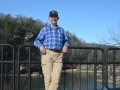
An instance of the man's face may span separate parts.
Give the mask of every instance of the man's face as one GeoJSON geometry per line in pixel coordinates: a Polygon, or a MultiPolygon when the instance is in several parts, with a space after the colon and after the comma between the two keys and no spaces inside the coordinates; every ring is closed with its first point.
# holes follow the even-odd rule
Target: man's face
{"type": "Polygon", "coordinates": [[[49,16],[49,17],[51,24],[56,24],[59,18],[57,15],[53,15],[49,16]]]}

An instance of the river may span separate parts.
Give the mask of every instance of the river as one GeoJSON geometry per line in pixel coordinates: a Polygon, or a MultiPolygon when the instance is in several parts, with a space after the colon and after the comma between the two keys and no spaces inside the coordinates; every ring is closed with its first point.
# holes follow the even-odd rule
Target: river
{"type": "MultiPolygon", "coordinates": [[[[92,72],[85,72],[73,71],[73,73],[72,75],[72,71],[67,71],[64,73],[63,71],[62,73],[59,85],[59,89],[57,90],[95,90],[94,88],[94,84],[96,84],[97,89],[102,90],[103,86],[102,85],[101,81],[99,81],[95,82],[94,77],[94,73],[92,72]]],[[[43,75],[41,75],[37,73],[33,73],[31,76],[31,90],[44,90],[44,84],[43,75]]],[[[24,75],[20,75],[20,90],[29,90],[28,87],[29,86],[28,83],[29,85],[28,75],[26,74],[22,74],[24,75]]],[[[14,90],[13,89],[12,85],[9,84],[12,82],[8,83],[8,85],[6,89],[3,90],[14,90]],[[9,85],[9,89],[8,88],[9,85]]],[[[103,90],[107,90],[104,86],[104,89],[103,90]]],[[[108,85],[111,86],[111,84],[108,85]]],[[[120,88],[120,85],[119,86],[120,88]]]]}

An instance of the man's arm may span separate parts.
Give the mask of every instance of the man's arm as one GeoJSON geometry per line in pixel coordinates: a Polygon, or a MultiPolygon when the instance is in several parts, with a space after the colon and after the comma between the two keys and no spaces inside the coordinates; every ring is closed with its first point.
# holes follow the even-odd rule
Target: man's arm
{"type": "Polygon", "coordinates": [[[38,49],[39,47],[39,49],[41,53],[41,54],[45,54],[46,52],[45,47],[44,49],[43,43],[45,36],[45,32],[43,28],[39,33],[37,37],[34,42],[34,47],[35,45],[38,49]]]}
{"type": "Polygon", "coordinates": [[[64,41],[64,45],[62,51],[63,53],[67,53],[68,49],[70,45],[70,41],[69,41],[67,36],[65,32],[64,31],[65,40],[64,41]]]}
{"type": "Polygon", "coordinates": [[[41,29],[41,30],[38,35],[34,41],[34,46],[36,46],[38,48],[42,45],[45,37],[44,31],[45,33],[44,29],[41,29]]]}

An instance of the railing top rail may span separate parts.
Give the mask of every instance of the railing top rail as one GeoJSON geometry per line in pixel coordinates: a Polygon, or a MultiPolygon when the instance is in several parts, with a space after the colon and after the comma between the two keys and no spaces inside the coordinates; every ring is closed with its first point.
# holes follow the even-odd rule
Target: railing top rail
{"type": "Polygon", "coordinates": [[[73,46],[69,48],[71,49],[98,49],[103,50],[103,49],[99,47],[95,47],[85,46],[77,46],[73,47],[73,46]]]}
{"type": "Polygon", "coordinates": [[[120,47],[111,47],[106,50],[120,50],[120,47]]]}
{"type": "MultiPolygon", "coordinates": [[[[68,48],[71,49],[98,49],[103,51],[103,48],[99,47],[86,46],[72,46],[68,48]]],[[[30,44],[23,44],[25,45],[20,45],[20,47],[18,48],[25,47],[34,47],[34,45],[30,44]]]]}
{"type": "Polygon", "coordinates": [[[14,46],[10,44],[0,44],[0,46],[9,46],[13,48],[14,48],[14,46]]]}

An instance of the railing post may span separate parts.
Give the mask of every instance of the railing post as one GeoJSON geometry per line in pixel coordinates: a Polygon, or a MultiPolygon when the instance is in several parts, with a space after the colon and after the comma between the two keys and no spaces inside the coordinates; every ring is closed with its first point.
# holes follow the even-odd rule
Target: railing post
{"type": "Polygon", "coordinates": [[[107,62],[107,58],[108,54],[107,56],[108,52],[107,54],[107,49],[106,47],[103,51],[103,77],[102,75],[103,83],[104,88],[107,84],[108,78],[108,72],[107,67],[108,69],[107,62]]]}
{"type": "Polygon", "coordinates": [[[1,90],[3,90],[3,44],[1,47],[1,73],[0,77],[1,76],[0,78],[1,82],[0,80],[1,85],[0,83],[1,87],[1,90]]]}

